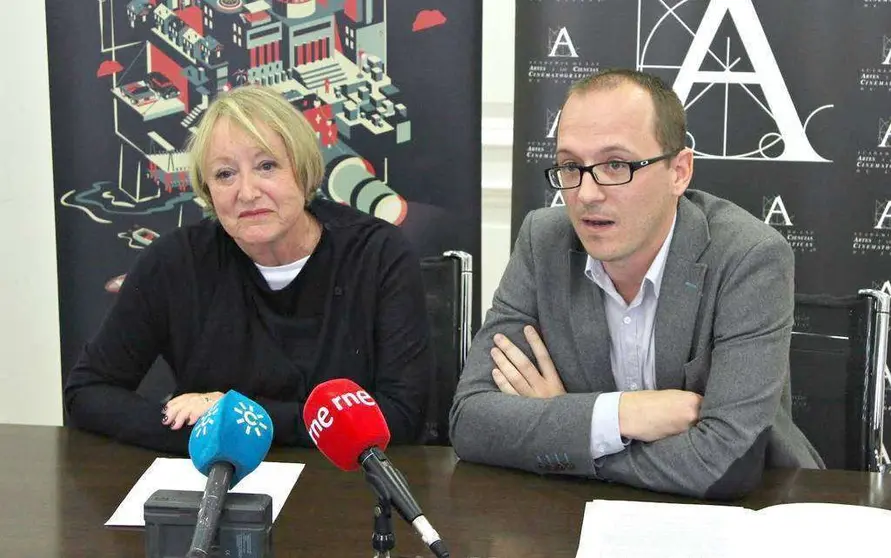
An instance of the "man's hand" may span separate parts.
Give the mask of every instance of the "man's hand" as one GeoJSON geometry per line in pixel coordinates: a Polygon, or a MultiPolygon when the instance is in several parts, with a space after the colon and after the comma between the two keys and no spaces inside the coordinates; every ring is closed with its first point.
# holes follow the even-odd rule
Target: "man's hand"
{"type": "Polygon", "coordinates": [[[533,326],[524,326],[524,335],[532,350],[538,365],[538,368],[527,358],[525,354],[504,335],[498,333],[494,337],[495,346],[490,352],[496,367],[492,373],[495,383],[503,393],[528,397],[549,398],[567,393],[544,343],[533,326]]]}
{"type": "Polygon", "coordinates": [[[625,437],[646,442],[651,442],[684,432],[699,421],[702,396],[693,392],[669,389],[671,390],[655,390],[623,392],[619,401],[619,426],[620,434],[625,437]]]}
{"type": "Polygon", "coordinates": [[[186,424],[193,425],[198,419],[205,412],[220,398],[225,394],[219,392],[211,392],[207,393],[188,393],[180,395],[170,400],[165,407],[163,411],[162,423],[166,425],[170,426],[171,430],[178,430],[186,424]]]}

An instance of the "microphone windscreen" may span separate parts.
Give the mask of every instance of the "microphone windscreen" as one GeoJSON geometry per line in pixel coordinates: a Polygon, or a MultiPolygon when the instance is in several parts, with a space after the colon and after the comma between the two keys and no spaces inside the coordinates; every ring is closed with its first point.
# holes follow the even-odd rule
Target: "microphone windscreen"
{"type": "Polygon", "coordinates": [[[273,424],[264,408],[255,402],[236,391],[230,390],[202,415],[193,427],[189,441],[189,454],[194,466],[205,476],[216,462],[227,462],[234,465],[233,486],[255,469],[264,459],[271,445],[273,437],[273,424]]]}
{"type": "Polygon", "coordinates": [[[385,450],[390,440],[390,432],[385,419],[377,403],[365,390],[355,383],[346,379],[335,379],[321,383],[312,390],[304,406],[303,419],[310,437],[319,449],[334,465],[343,470],[356,470],[359,466],[358,457],[368,448],[375,447],[385,450]]]}

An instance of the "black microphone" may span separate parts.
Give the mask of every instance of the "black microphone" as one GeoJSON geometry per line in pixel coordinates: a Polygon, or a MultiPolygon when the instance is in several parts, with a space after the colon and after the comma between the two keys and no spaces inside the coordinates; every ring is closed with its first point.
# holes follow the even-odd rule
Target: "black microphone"
{"type": "Polygon", "coordinates": [[[449,553],[439,535],[424,515],[419,505],[411,493],[406,480],[399,470],[395,468],[383,452],[376,447],[371,447],[362,452],[359,458],[359,462],[365,472],[366,478],[380,498],[387,498],[406,522],[410,523],[422,540],[438,558],[449,558],[449,553]]]}
{"type": "Polygon", "coordinates": [[[219,462],[213,465],[208,473],[206,485],[197,515],[196,525],[191,543],[186,558],[205,558],[209,556],[211,545],[219,525],[219,519],[221,515],[225,498],[230,487],[235,468],[231,463],[219,462]]]}

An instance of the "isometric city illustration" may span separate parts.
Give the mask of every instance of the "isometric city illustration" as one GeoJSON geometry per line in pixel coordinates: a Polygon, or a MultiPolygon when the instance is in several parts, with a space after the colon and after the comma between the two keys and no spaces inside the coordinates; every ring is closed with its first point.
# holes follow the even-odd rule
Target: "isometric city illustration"
{"type": "MultiPolygon", "coordinates": [[[[248,83],[274,87],[302,112],[317,133],[326,164],[326,179],[318,194],[399,225],[409,209],[405,198],[388,185],[387,154],[413,139],[410,109],[400,99],[400,87],[387,72],[387,0],[99,0],[99,29],[102,60],[92,78],[107,81],[108,99],[99,99],[91,109],[113,111],[114,134],[119,141],[116,176],[61,194],[60,205],[80,211],[96,223],[105,224],[132,249],[146,248],[161,233],[141,225],[139,217],[161,212],[178,211],[181,226],[184,208],[202,201],[193,194],[187,172],[187,154],[183,149],[212,100],[220,93],[248,83]]],[[[418,32],[447,22],[440,11],[419,9],[411,30],[418,32]]],[[[107,290],[115,291],[123,277],[111,278],[107,290]]]]}

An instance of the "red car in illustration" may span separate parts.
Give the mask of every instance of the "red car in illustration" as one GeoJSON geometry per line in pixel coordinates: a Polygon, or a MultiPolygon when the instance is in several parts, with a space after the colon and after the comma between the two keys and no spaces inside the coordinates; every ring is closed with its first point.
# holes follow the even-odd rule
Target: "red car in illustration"
{"type": "Polygon", "coordinates": [[[120,90],[123,96],[132,104],[138,106],[142,106],[150,103],[156,101],[155,92],[142,81],[138,81],[121,86],[120,90]]]}

